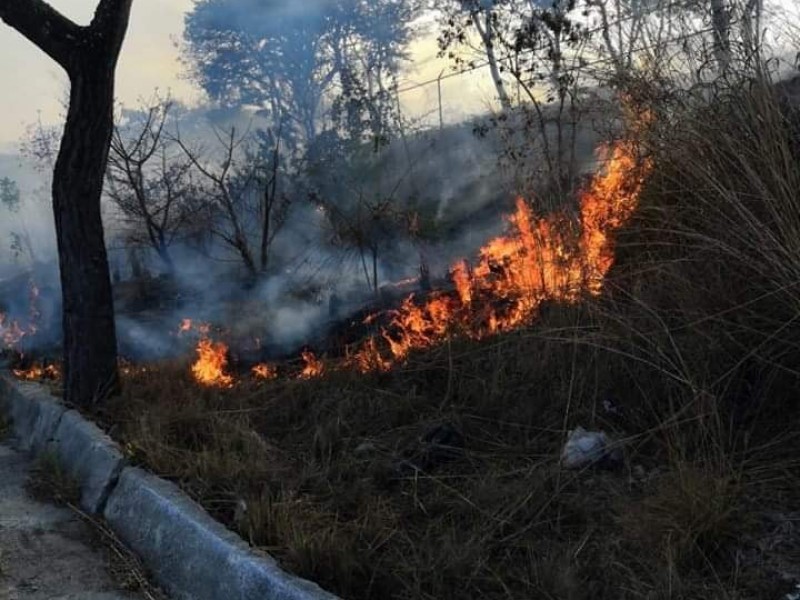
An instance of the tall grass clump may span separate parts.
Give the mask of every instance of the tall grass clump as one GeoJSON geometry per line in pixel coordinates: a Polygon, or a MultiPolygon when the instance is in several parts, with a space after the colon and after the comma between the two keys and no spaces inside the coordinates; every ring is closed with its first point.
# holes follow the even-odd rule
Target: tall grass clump
{"type": "MultiPolygon", "coordinates": [[[[787,103],[781,88],[774,85],[767,74],[761,72],[754,75],[661,102],[649,137],[645,141],[655,168],[642,194],[641,206],[632,224],[619,238],[617,277],[612,287],[613,309],[609,313],[626,319],[631,338],[645,344],[661,344],[653,358],[665,366],[672,380],[691,386],[693,391],[726,398],[745,413],[755,407],[766,389],[793,382],[800,366],[797,350],[800,310],[800,142],[798,131],[800,109],[787,103]]],[[[771,408],[777,408],[781,390],[770,389],[771,408]]]]}
{"type": "MultiPolygon", "coordinates": [[[[619,237],[614,271],[605,297],[595,305],[599,331],[591,341],[623,360],[637,394],[627,396],[629,412],[639,413],[638,432],[654,441],[667,474],[647,493],[619,516],[625,542],[652,551],[642,555],[639,582],[646,580],[648,571],[670,591],[665,597],[685,597],[681,575],[708,571],[714,578],[737,572],[747,551],[741,540],[756,535],[763,510],[787,511],[800,500],[797,474],[800,470],[797,389],[800,372],[800,154],[800,108],[791,104],[788,93],[799,81],[775,83],[766,71],[735,74],[698,90],[659,90],[651,95],[652,126],[643,141],[654,169],[643,190],[638,213],[619,237]]],[[[749,597],[744,577],[732,592],[730,597],[749,597]]],[[[749,593],[764,594],[763,582],[749,593]]]]}

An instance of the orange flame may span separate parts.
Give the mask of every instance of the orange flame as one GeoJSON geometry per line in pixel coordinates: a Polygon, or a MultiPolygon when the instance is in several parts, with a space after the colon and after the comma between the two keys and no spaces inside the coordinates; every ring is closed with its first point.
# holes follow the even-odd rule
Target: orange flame
{"type": "Polygon", "coordinates": [[[59,366],[54,364],[50,364],[45,366],[41,365],[35,365],[27,369],[13,369],[12,371],[15,376],[19,379],[27,381],[56,380],[61,379],[61,371],[59,366]]]}
{"type": "Polygon", "coordinates": [[[196,350],[199,357],[192,366],[192,371],[196,380],[203,385],[211,387],[232,387],[234,382],[233,378],[224,371],[228,361],[227,356],[228,346],[222,342],[214,342],[209,339],[205,338],[199,341],[196,350]]]}
{"type": "Polygon", "coordinates": [[[228,345],[223,342],[214,342],[210,337],[211,327],[209,323],[196,322],[189,318],[183,318],[176,332],[180,335],[194,331],[200,336],[195,348],[197,359],[191,367],[193,375],[196,381],[203,386],[228,388],[234,385],[235,379],[225,371],[228,363],[228,345]]]}
{"type": "Polygon", "coordinates": [[[309,379],[321,376],[324,372],[324,365],[316,356],[312,351],[304,350],[301,355],[304,362],[304,366],[299,376],[302,379],[309,379]]]}
{"type": "MultiPolygon", "coordinates": [[[[584,294],[599,295],[614,260],[613,233],[633,215],[645,179],[651,168],[650,161],[638,159],[635,143],[622,141],[605,150],[606,168],[593,177],[580,195],[579,220],[564,211],[538,217],[521,197],[517,199],[515,212],[509,216],[509,233],[489,241],[480,251],[474,265],[462,259],[451,267],[451,277],[455,290],[434,292],[421,301],[411,294],[394,310],[366,317],[364,324],[374,324],[380,316],[388,317],[388,324],[356,348],[349,349],[343,365],[363,372],[384,371],[405,360],[413,350],[428,348],[452,336],[465,336],[477,339],[496,333],[515,329],[533,321],[544,301],[576,302],[584,294]]],[[[204,385],[231,387],[235,379],[225,372],[228,348],[226,344],[209,340],[210,326],[184,319],[178,332],[197,331],[201,336],[197,349],[199,358],[192,368],[195,378],[204,385]]],[[[325,374],[325,364],[310,351],[302,351],[303,366],[297,378],[310,379],[325,374]]],[[[263,362],[251,369],[252,375],[260,380],[277,378],[277,368],[263,362]]]]}
{"type": "Polygon", "coordinates": [[[276,379],[278,375],[277,368],[274,366],[266,363],[262,363],[254,366],[251,370],[252,375],[256,378],[265,380],[276,379]]]}
{"type": "MultiPolygon", "coordinates": [[[[512,330],[532,321],[544,300],[575,302],[583,292],[596,295],[601,292],[605,277],[613,264],[613,233],[630,218],[637,205],[639,194],[650,167],[649,161],[639,161],[634,143],[622,141],[606,151],[606,168],[595,176],[580,196],[580,222],[576,223],[564,212],[538,218],[523,199],[517,199],[515,213],[509,217],[510,234],[490,240],[480,251],[477,263],[472,267],[465,261],[458,261],[450,271],[456,294],[437,292],[421,303],[410,295],[397,310],[386,313],[391,322],[379,332],[391,356],[385,356],[373,337],[364,343],[351,359],[361,371],[386,370],[393,363],[404,360],[412,350],[429,347],[456,333],[479,339],[493,333],[512,330]]],[[[366,322],[373,322],[377,316],[373,315],[366,322]]]]}
{"type": "Polygon", "coordinates": [[[378,348],[376,339],[373,337],[367,340],[364,344],[357,352],[349,354],[346,360],[346,364],[355,368],[359,371],[363,373],[374,371],[386,371],[390,369],[393,363],[382,356],[378,348]]]}

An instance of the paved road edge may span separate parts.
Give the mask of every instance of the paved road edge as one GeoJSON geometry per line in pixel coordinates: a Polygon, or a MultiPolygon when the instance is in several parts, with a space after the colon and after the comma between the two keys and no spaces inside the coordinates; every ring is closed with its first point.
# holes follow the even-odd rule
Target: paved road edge
{"type": "Polygon", "coordinates": [[[135,467],[128,466],[117,444],[98,427],[73,410],[68,410],[40,385],[17,381],[8,374],[0,372],[0,411],[9,421],[17,447],[34,455],[47,451],[54,452],[65,468],[81,484],[81,507],[90,514],[103,516],[116,535],[139,555],[158,583],[176,600],[338,600],[336,596],[324,591],[316,584],[284,572],[269,555],[255,551],[237,535],[210,517],[206,511],[173,484],[135,467]]]}

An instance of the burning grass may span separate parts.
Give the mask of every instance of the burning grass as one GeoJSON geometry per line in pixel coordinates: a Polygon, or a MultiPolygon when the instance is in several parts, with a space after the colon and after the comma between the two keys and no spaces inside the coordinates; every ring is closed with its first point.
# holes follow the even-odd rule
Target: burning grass
{"type": "MultiPolygon", "coordinates": [[[[636,206],[643,183],[650,168],[650,161],[640,156],[638,145],[621,140],[604,151],[606,165],[586,185],[579,197],[580,219],[576,224],[565,212],[542,216],[535,215],[525,200],[517,199],[515,212],[508,217],[509,232],[488,242],[481,250],[474,266],[463,259],[452,266],[451,277],[456,291],[436,291],[421,299],[409,294],[396,308],[385,313],[369,315],[364,322],[376,331],[374,335],[346,350],[346,357],[332,365],[337,369],[354,369],[362,373],[388,370],[406,360],[412,351],[434,347],[453,337],[479,339],[524,326],[537,318],[540,306],[546,301],[575,302],[585,295],[596,295],[601,292],[605,276],[613,264],[613,233],[627,222],[636,206]]],[[[231,388],[238,379],[227,372],[229,346],[224,342],[211,339],[211,326],[186,318],[179,325],[178,334],[197,333],[197,358],[192,367],[193,376],[201,386],[231,388]]],[[[301,354],[303,364],[297,377],[304,380],[319,377],[326,372],[326,363],[306,348],[301,354]]],[[[251,367],[250,376],[258,380],[269,380],[281,375],[275,366],[263,363],[251,367]]],[[[639,117],[631,135],[647,126],[647,118],[639,117]]]]}
{"type": "MultiPolygon", "coordinates": [[[[557,218],[535,218],[521,205],[511,222],[518,235],[489,243],[474,266],[459,263],[453,269],[454,292],[406,302],[390,315],[390,325],[336,365],[306,352],[299,365],[264,365],[235,386],[198,387],[185,361],[127,373],[125,393],[96,416],[116,433],[132,460],[176,481],[211,512],[251,542],[275,554],[284,566],[347,598],[558,598],[603,600],[635,598],[778,598],[798,580],[796,539],[778,532],[791,527],[800,497],[800,436],[797,432],[798,334],[800,251],[800,148],[767,89],[754,86],[652,112],[655,125],[642,139],[652,148],[649,180],[616,181],[589,189],[641,191],[638,213],[627,199],[613,215],[602,204],[581,210],[583,228],[572,231],[557,218]],[[569,428],[603,429],[625,449],[622,468],[565,471],[557,461],[569,428]],[[617,248],[598,235],[617,234],[617,248]],[[530,265],[520,271],[507,263],[530,265]]],[[[231,376],[218,361],[216,375],[231,376]]]]}

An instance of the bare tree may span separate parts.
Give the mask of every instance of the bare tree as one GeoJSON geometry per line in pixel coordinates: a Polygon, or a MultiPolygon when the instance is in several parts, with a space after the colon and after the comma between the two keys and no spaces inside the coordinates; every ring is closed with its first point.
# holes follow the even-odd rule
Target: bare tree
{"type": "Polygon", "coordinates": [[[70,79],[70,98],[65,127],[53,177],[53,200],[59,256],[63,302],[64,365],[64,397],[67,402],[87,406],[105,399],[119,390],[116,334],[111,286],[100,206],[104,176],[113,126],[114,85],[116,66],[128,26],[132,0],[100,0],[89,26],[78,26],[42,0],[0,0],[0,18],[27,38],[65,69],[70,79]]]}
{"type": "Polygon", "coordinates": [[[128,234],[129,240],[140,245],[149,246],[157,255],[169,273],[175,270],[170,248],[193,214],[187,207],[187,200],[195,191],[190,174],[192,164],[182,151],[168,140],[164,130],[172,104],[168,100],[155,104],[139,114],[139,118],[125,127],[116,126],[112,137],[107,176],[107,195],[120,211],[123,219],[132,229],[128,234]]]}
{"type": "Polygon", "coordinates": [[[227,132],[214,131],[219,147],[218,158],[205,159],[201,150],[191,147],[178,132],[172,138],[186,156],[197,175],[197,197],[201,199],[209,232],[234,252],[242,263],[248,276],[253,280],[268,270],[270,247],[285,221],[289,201],[280,195],[278,187],[280,152],[280,135],[276,138],[268,160],[251,150],[248,146],[252,140],[249,135],[238,136],[234,127],[227,132]]]}
{"type": "Polygon", "coordinates": [[[315,195],[311,201],[324,209],[330,228],[330,242],[335,246],[356,250],[368,286],[373,293],[377,294],[379,290],[379,275],[378,270],[380,253],[384,244],[394,238],[398,232],[396,211],[393,207],[394,199],[383,197],[370,200],[361,191],[350,206],[344,207],[331,202],[327,202],[315,195]]]}
{"type": "MultiPolygon", "coordinates": [[[[545,5],[527,0],[437,0],[444,9],[445,18],[439,40],[440,54],[451,56],[459,67],[474,68],[482,64],[487,65],[499,96],[502,110],[492,122],[499,125],[507,124],[512,138],[519,138],[519,131],[525,129],[524,147],[509,147],[509,155],[517,157],[531,155],[531,134],[536,136],[538,160],[544,167],[537,178],[546,181],[548,190],[560,197],[573,184],[577,171],[575,146],[577,125],[584,89],[580,82],[583,75],[584,51],[588,39],[587,28],[573,16],[577,0],[556,0],[545,5]],[[511,85],[516,86],[517,102],[513,104],[505,89],[511,85]],[[462,51],[466,48],[472,50],[473,59],[465,58],[462,51]]],[[[530,163],[525,162],[524,169],[530,169],[530,163]]]]}
{"type": "MultiPolygon", "coordinates": [[[[511,110],[512,104],[503,76],[504,70],[501,66],[496,43],[496,28],[498,12],[501,8],[495,6],[496,2],[484,0],[440,0],[435,3],[443,14],[447,26],[442,29],[438,42],[442,52],[450,50],[459,45],[470,45],[473,51],[486,58],[490,71],[492,81],[503,111],[511,110]],[[474,29],[478,36],[480,47],[472,46],[468,34],[468,29],[474,29]]],[[[449,56],[458,62],[467,60],[457,52],[450,52],[449,56]]]]}
{"type": "Polygon", "coordinates": [[[262,274],[266,273],[269,267],[270,259],[270,250],[275,237],[285,221],[287,211],[289,207],[288,199],[279,193],[279,184],[281,169],[282,124],[278,125],[277,133],[269,130],[264,134],[269,148],[268,155],[268,163],[256,156],[249,159],[257,164],[256,176],[261,188],[261,202],[258,209],[261,224],[260,241],[260,269],[262,274]]]}

